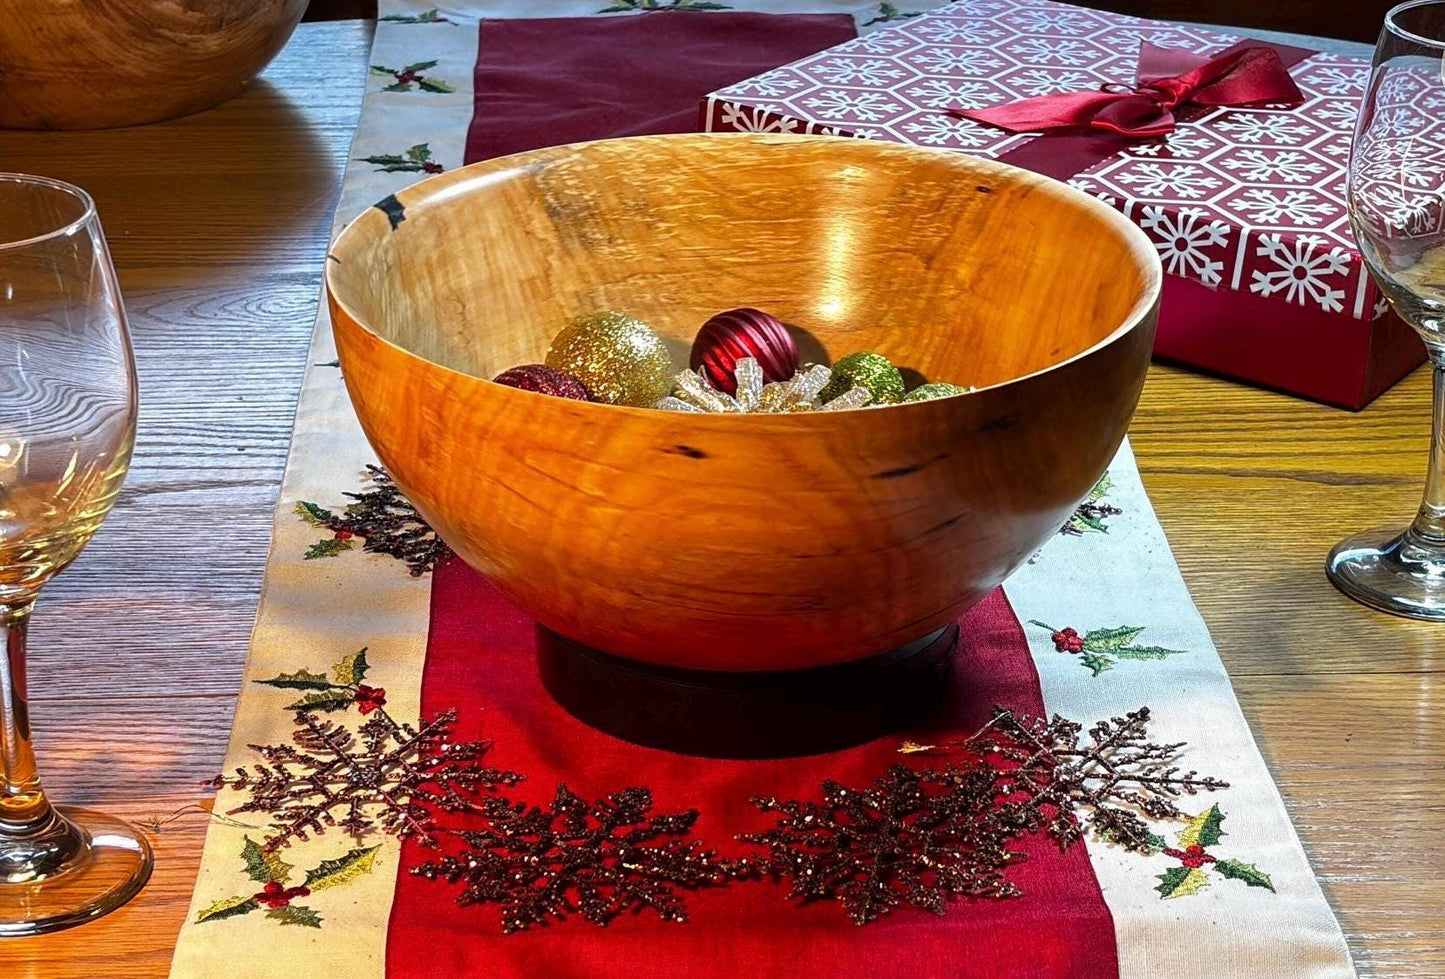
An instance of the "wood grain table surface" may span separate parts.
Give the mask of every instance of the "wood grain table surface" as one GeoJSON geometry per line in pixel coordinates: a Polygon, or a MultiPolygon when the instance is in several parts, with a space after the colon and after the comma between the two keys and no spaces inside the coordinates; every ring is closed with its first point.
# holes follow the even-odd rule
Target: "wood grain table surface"
{"type": "MultiPolygon", "coordinates": [[[[304,25],[257,85],[235,101],[189,119],[129,130],[93,133],[0,133],[0,170],[30,171],[74,181],[94,193],[112,246],[132,324],[143,404],[134,465],[115,511],[80,560],[46,590],[32,632],[31,692],[42,773],[57,800],[100,807],[139,821],[161,818],[207,797],[197,783],[219,770],[243,667],[339,183],[359,109],[372,26],[362,21],[304,25]]],[[[1365,976],[1445,976],[1445,628],[1376,614],[1339,597],[1324,579],[1323,556],[1337,538],[1364,527],[1405,520],[1417,505],[1428,442],[1428,375],[1422,369],[1358,415],[1166,367],[1154,367],[1131,430],[1148,490],[1196,600],[1213,631],[1243,707],[1365,976]]],[[[156,835],[157,873],[136,902],[98,923],[56,935],[0,941],[0,975],[9,978],[164,976],[197,869],[206,820],[193,812],[163,824],[156,835]]]]}

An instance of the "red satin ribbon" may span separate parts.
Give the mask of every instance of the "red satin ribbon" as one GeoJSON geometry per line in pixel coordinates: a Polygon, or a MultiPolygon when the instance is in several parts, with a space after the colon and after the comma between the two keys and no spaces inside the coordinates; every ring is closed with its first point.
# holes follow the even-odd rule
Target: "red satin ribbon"
{"type": "Polygon", "coordinates": [[[1012,132],[1036,132],[1067,128],[1092,127],[1131,137],[1161,136],[1175,129],[1175,109],[1188,105],[1211,106],[1250,106],[1275,103],[1298,104],[1305,101],[1276,50],[1263,46],[1234,49],[1212,58],[1141,42],[1137,86],[1131,91],[1110,90],[1123,87],[1103,85],[1099,91],[1048,95],[984,109],[949,108],[949,115],[975,120],[1012,132]]]}

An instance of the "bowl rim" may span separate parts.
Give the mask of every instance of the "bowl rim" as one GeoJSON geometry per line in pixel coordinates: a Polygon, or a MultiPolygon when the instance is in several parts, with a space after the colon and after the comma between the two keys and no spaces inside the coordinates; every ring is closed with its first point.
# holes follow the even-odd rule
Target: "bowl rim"
{"type": "Polygon", "coordinates": [[[333,277],[340,262],[335,249],[348,237],[362,234],[356,229],[361,220],[400,193],[414,193],[426,185],[434,185],[426,195],[429,203],[459,193],[476,179],[531,169],[533,157],[585,151],[588,146],[626,142],[684,142],[725,139],[768,145],[829,141],[869,147],[885,154],[960,158],[980,171],[1043,186],[1070,199],[1120,234],[1145,273],[1142,292],[1116,328],[1097,342],[1071,356],[1026,374],[927,401],[895,403],[888,408],[921,410],[960,398],[974,398],[1066,368],[1112,345],[1139,328],[1159,305],[1163,283],[1162,263],[1157,249],[1140,227],[1095,196],[1072,185],[1020,167],[943,148],[829,135],[724,132],[720,133],[678,133],[631,136],[557,144],[484,160],[413,182],[350,218],[333,238],[327,252],[324,277],[326,296],[353,324],[376,341],[433,369],[513,393],[542,397],[574,407],[628,412],[653,418],[668,417],[711,423],[746,418],[753,422],[837,417],[870,410],[870,406],[826,412],[740,414],[728,412],[664,412],[654,408],[557,398],[517,388],[427,358],[381,334],[339,295],[333,277]]]}

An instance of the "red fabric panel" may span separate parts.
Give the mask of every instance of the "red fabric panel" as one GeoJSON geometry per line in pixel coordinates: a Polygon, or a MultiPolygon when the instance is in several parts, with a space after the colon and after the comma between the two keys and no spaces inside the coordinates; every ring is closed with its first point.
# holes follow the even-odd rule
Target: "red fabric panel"
{"type": "Polygon", "coordinates": [[[475,80],[476,106],[467,141],[466,163],[550,145],[621,136],[695,131],[699,99],[712,91],[833,46],[856,36],[852,15],[774,15],[755,13],[667,11],[628,17],[482,20],[475,80]]]}
{"type": "MultiPolygon", "coordinates": [[[[1026,843],[1030,858],[1010,872],[1026,894],[1017,900],[957,902],[944,918],[906,909],[860,929],[831,902],[802,906],[785,901],[785,886],[767,882],[689,894],[690,923],[665,923],[649,913],[621,918],[602,929],[577,918],[546,928],[503,937],[495,907],[458,908],[453,901],[458,887],[401,873],[390,923],[387,976],[426,978],[459,975],[498,977],[648,977],[829,976],[988,977],[1108,977],[1117,975],[1113,923],[1082,844],[1065,853],[1041,837],[1026,843]]],[[[768,820],[747,801],[754,794],[815,798],[824,777],[861,785],[899,759],[896,737],[828,755],[775,761],[706,761],[620,742],[574,720],[548,698],[536,678],[533,621],[464,564],[455,559],[436,570],[422,703],[426,715],[461,705],[460,737],[494,739],[490,763],[526,773],[529,779],[510,794],[540,805],[549,801],[558,780],[590,798],[639,784],[653,790],[657,813],[699,809],[695,834],[725,854],[744,852],[734,834],[765,828],[768,820]]],[[[955,684],[935,725],[910,737],[972,732],[997,704],[1035,713],[1043,711],[1039,684],[1023,631],[1001,590],[963,617],[955,684]]],[[[424,861],[430,852],[410,842],[404,846],[404,868],[424,861]]]]}

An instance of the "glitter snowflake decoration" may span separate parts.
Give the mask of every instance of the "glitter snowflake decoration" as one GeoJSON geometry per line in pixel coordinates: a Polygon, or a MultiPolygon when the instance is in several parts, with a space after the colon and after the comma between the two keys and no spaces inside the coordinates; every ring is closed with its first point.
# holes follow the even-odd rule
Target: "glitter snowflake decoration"
{"type": "Polygon", "coordinates": [[[652,795],[646,788],[632,787],[591,803],[560,784],[550,806],[544,809],[495,797],[484,800],[481,809],[486,827],[459,834],[467,847],[458,855],[448,855],[414,868],[412,874],[466,885],[457,900],[460,905],[500,904],[504,932],[510,934],[577,915],[603,927],[622,914],[651,910],[667,921],[687,921],[687,906],[681,892],[726,884],[733,876],[735,867],[689,836],[699,813],[692,811],[654,816],[652,795]]]}
{"type": "Polygon", "coordinates": [[[451,551],[394,483],[388,473],[378,466],[368,465],[365,470],[374,487],[363,492],[343,494],[351,500],[340,514],[310,501],[297,502],[295,513],[311,526],[330,531],[332,535],[313,544],[304,555],[306,559],[326,558],[354,548],[354,540],[361,539],[363,551],[388,555],[406,562],[412,576],[418,577],[434,569],[439,562],[450,556],[451,551]]]}
{"type": "Polygon", "coordinates": [[[427,846],[436,846],[436,813],[474,811],[483,792],[521,782],[522,775],[479,764],[490,743],[455,741],[451,734],[457,711],[448,711],[417,726],[398,722],[382,707],[355,731],[307,710],[297,710],[297,727],[288,744],[249,745],[264,761],[236,770],[234,776],[219,775],[207,784],[244,793],[246,799],[226,814],[263,813],[271,830],[263,845],[268,852],[336,826],[360,841],[378,832],[402,838],[412,837],[427,846]]]}
{"type": "Polygon", "coordinates": [[[821,802],[754,798],[762,812],[781,814],[772,829],[742,836],[742,840],[766,847],[766,857],[758,869],[791,882],[789,898],[808,902],[835,899],[858,925],[865,925],[904,905],[943,915],[951,899],[961,896],[1003,898],[1022,893],[1004,877],[1006,867],[1021,857],[1007,848],[1025,829],[995,804],[1002,790],[1000,770],[977,764],[938,770],[914,770],[896,764],[867,788],[852,789],[833,781],[823,782],[821,802]]]}
{"type": "MultiPolygon", "coordinates": [[[[1173,763],[1185,743],[1155,743],[1147,740],[1150,711],[1143,707],[1122,716],[1098,722],[1088,732],[1088,741],[1081,743],[1082,725],[1057,715],[1050,720],[1022,718],[1007,710],[999,710],[985,729],[958,747],[975,752],[1013,776],[1015,792],[1005,801],[1010,821],[1047,834],[1064,850],[1080,839],[1086,826],[1102,839],[1139,852],[1152,852],[1156,838],[1145,819],[1190,819],[1175,801],[1182,796],[1228,788],[1228,782],[1182,769],[1173,763]]],[[[905,745],[905,751],[936,750],[935,746],[905,745]]]]}

